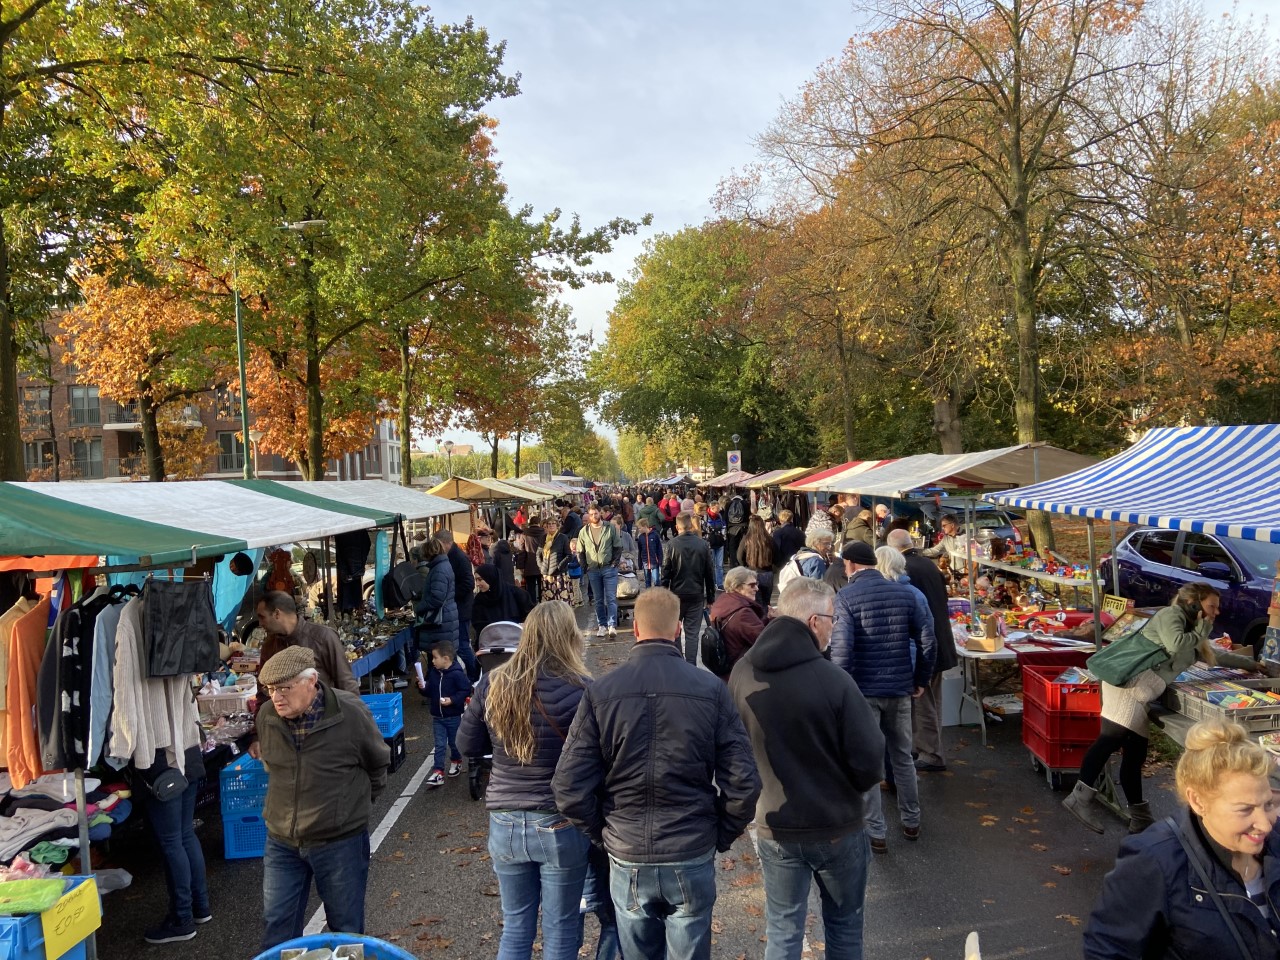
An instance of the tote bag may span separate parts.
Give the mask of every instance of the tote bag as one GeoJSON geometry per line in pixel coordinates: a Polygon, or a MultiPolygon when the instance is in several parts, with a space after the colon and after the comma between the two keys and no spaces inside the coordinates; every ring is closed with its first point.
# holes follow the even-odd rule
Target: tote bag
{"type": "Polygon", "coordinates": [[[1122,686],[1144,671],[1157,668],[1171,659],[1169,652],[1162,646],[1149,639],[1140,631],[1113,643],[1089,658],[1085,667],[1100,680],[1113,686],[1122,686]]]}

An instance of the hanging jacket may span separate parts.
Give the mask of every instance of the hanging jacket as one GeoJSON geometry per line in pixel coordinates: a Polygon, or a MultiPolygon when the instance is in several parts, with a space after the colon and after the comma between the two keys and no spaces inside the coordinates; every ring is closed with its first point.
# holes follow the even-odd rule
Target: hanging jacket
{"type": "Polygon", "coordinates": [[[142,590],[144,635],[149,677],[179,676],[216,670],[219,664],[218,625],[214,609],[211,581],[205,580],[171,581],[148,579],[142,590]]]}
{"type": "Polygon", "coordinates": [[[9,672],[6,684],[6,700],[7,706],[5,743],[11,783],[15,789],[23,787],[43,772],[40,756],[40,745],[32,718],[35,712],[40,663],[46,647],[46,635],[52,602],[47,595],[15,621],[9,640],[9,672]]]}

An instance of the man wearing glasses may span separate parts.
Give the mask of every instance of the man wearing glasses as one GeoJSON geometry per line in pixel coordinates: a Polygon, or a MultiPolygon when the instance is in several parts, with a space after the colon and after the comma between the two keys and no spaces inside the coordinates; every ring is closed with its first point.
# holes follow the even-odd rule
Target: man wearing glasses
{"type": "Polygon", "coordinates": [[[261,757],[270,775],[263,814],[268,834],[263,863],[264,930],[263,951],[303,935],[312,876],[331,931],[362,934],[370,849],[369,826],[373,799],[385,786],[391,753],[365,704],[356,695],[321,682],[312,649],[292,645],[270,658],[260,670],[259,679],[270,699],[258,710],[256,722],[261,757]]]}

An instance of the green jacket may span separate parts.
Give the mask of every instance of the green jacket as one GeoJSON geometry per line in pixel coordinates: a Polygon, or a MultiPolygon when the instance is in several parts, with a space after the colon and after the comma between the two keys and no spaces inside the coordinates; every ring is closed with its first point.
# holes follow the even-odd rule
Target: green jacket
{"type": "Polygon", "coordinates": [[[324,715],[296,749],[288,723],[279,716],[270,700],[259,709],[256,721],[262,759],[269,775],[263,818],[270,836],[294,846],[344,839],[368,828],[373,799],[386,785],[390,751],[365,704],[354,694],[321,684],[325,696],[324,715]]]}
{"type": "Polygon", "coordinates": [[[617,566],[622,554],[620,539],[617,530],[612,523],[602,521],[599,544],[594,543],[592,527],[585,523],[578,536],[579,556],[585,570],[595,570],[617,566]]]}
{"type": "Polygon", "coordinates": [[[1197,647],[1209,637],[1211,623],[1203,619],[1189,624],[1186,612],[1175,604],[1158,611],[1141,630],[1148,639],[1161,645],[1169,652],[1171,659],[1153,671],[1167,684],[1198,660],[1197,647]]]}

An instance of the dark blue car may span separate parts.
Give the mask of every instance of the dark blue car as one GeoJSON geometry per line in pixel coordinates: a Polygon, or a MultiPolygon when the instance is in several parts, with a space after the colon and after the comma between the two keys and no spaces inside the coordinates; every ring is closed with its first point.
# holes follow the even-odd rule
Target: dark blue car
{"type": "Polygon", "coordinates": [[[1237,643],[1259,647],[1268,621],[1267,611],[1275,582],[1276,563],[1280,558],[1280,544],[1155,528],[1143,528],[1133,531],[1118,544],[1115,553],[1119,578],[1118,590],[1111,584],[1112,566],[1107,557],[1098,562],[1107,591],[1133,600],[1138,607],[1157,607],[1169,604],[1180,587],[1189,582],[1209,582],[1221,592],[1221,611],[1214,627],[1215,636],[1225,632],[1237,643]]]}

